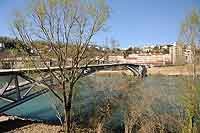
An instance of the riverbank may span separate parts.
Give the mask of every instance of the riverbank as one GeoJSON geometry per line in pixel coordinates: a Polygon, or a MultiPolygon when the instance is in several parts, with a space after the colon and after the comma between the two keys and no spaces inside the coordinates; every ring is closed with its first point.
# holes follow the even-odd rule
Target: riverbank
{"type": "MultiPolygon", "coordinates": [[[[156,67],[148,68],[147,71],[147,75],[162,75],[173,76],[177,76],[192,75],[194,71],[194,69],[193,65],[183,65],[181,66],[170,66],[156,67]]],[[[196,73],[199,74],[200,74],[200,65],[196,65],[198,66],[195,66],[196,73]]]]}
{"type": "Polygon", "coordinates": [[[27,120],[18,119],[16,118],[12,118],[9,116],[1,116],[0,119],[0,132],[4,132],[19,133],[56,133],[60,132],[61,133],[62,131],[62,126],[57,125],[53,125],[41,123],[31,121],[27,120]]]}
{"type": "MultiPolygon", "coordinates": [[[[14,133],[64,133],[63,128],[61,125],[48,124],[35,122],[25,120],[15,119],[13,120],[8,120],[1,122],[0,123],[0,131],[1,133],[5,132],[14,133]]],[[[82,129],[78,128],[76,128],[75,127],[74,132],[79,133],[95,133],[95,131],[91,129],[87,128],[82,129]]],[[[1,116],[0,118],[1,120],[1,116]]]]}
{"type": "MultiPolygon", "coordinates": [[[[181,66],[168,66],[156,67],[152,67],[147,69],[147,75],[160,75],[173,76],[177,76],[192,75],[194,71],[193,66],[194,65],[183,65],[181,66]]],[[[132,75],[132,72],[128,70],[115,70],[113,71],[107,70],[105,71],[100,71],[96,73],[98,76],[113,75],[117,75],[121,74],[126,75],[132,75]]],[[[200,74],[200,65],[196,66],[196,73],[199,74],[200,74]]]]}
{"type": "Polygon", "coordinates": [[[62,126],[55,125],[51,125],[40,123],[32,123],[34,124],[30,124],[20,128],[14,129],[16,130],[11,130],[11,132],[18,133],[64,133],[62,130],[62,126]]]}
{"type": "Polygon", "coordinates": [[[13,132],[13,130],[18,129],[24,126],[32,124],[33,122],[31,121],[20,119],[12,116],[0,115],[0,132],[13,132]]]}
{"type": "MultiPolygon", "coordinates": [[[[15,133],[64,133],[63,128],[61,125],[51,124],[47,123],[43,123],[34,121],[26,120],[10,116],[9,116],[4,115],[0,116],[0,133],[4,132],[15,133]]],[[[74,131],[78,133],[95,133],[95,131],[91,129],[87,128],[82,128],[84,129],[79,128],[75,128],[74,131]]]]}

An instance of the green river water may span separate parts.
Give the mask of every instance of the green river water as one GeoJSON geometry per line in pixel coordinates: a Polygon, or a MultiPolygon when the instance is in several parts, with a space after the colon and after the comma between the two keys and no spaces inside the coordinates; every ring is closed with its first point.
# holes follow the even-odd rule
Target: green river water
{"type": "MultiPolygon", "coordinates": [[[[138,98],[148,96],[153,101],[150,107],[153,110],[158,113],[176,114],[177,111],[183,110],[180,102],[182,90],[184,86],[183,77],[169,76],[149,76],[144,79],[132,83],[132,87],[127,89],[127,84],[126,80],[121,77],[99,77],[94,75],[81,79],[76,86],[75,91],[75,96],[73,104],[73,116],[74,121],[85,123],[89,123],[90,116],[94,116],[94,112],[98,112],[97,110],[98,106],[100,106],[104,103],[106,98],[111,97],[116,97],[117,101],[113,110],[111,118],[107,123],[107,126],[111,126],[116,127],[122,125],[123,121],[123,112],[127,110],[123,100],[124,95],[128,97],[129,95],[129,100],[132,99],[133,101],[138,98]]],[[[60,111],[62,116],[62,107],[61,102],[50,92],[35,98],[5,112],[6,114],[11,115],[17,116],[28,119],[43,121],[55,122],[59,122],[59,118],[55,116],[59,114],[57,113],[56,109],[60,111]]],[[[10,78],[5,76],[0,78],[0,83],[2,84],[10,78]]],[[[0,107],[4,105],[6,102],[0,99],[0,107]]],[[[184,116],[184,112],[182,115],[184,116]]]]}

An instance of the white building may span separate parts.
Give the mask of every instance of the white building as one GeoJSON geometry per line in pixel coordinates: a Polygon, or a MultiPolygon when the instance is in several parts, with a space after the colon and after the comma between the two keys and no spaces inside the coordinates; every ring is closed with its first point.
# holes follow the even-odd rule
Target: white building
{"type": "Polygon", "coordinates": [[[141,64],[148,65],[146,64],[158,66],[163,65],[170,64],[170,55],[168,54],[157,54],[145,53],[141,53],[139,54],[131,54],[127,57],[125,58],[122,56],[109,56],[108,60],[110,61],[108,62],[119,63],[126,63],[141,64]]]}
{"type": "Polygon", "coordinates": [[[191,64],[192,62],[192,52],[190,47],[183,48],[185,47],[182,45],[173,45],[175,46],[171,46],[169,49],[169,52],[172,64],[174,65],[177,64],[175,65],[179,64],[177,65],[186,64],[191,64]]]}
{"type": "Polygon", "coordinates": [[[6,46],[2,43],[0,43],[0,50],[4,49],[5,47],[6,46]]]}
{"type": "Polygon", "coordinates": [[[155,47],[149,46],[144,46],[143,48],[143,52],[147,52],[145,53],[152,51],[152,49],[155,47]]]}
{"type": "Polygon", "coordinates": [[[176,62],[176,46],[173,46],[169,48],[169,53],[172,65],[173,64],[177,63],[176,62]]]}

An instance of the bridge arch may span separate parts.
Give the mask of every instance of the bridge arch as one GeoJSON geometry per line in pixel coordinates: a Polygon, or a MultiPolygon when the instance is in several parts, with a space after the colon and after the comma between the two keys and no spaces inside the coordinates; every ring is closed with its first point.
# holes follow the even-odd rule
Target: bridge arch
{"type": "Polygon", "coordinates": [[[91,74],[95,73],[102,70],[106,70],[114,68],[121,67],[128,68],[126,69],[132,72],[134,76],[141,77],[143,77],[144,76],[142,72],[144,71],[143,69],[145,68],[139,65],[126,64],[122,64],[120,65],[113,65],[101,67],[96,67],[92,68],[94,67],[90,68],[92,67],[87,68],[83,68],[83,76],[87,76],[91,74]]]}
{"type": "Polygon", "coordinates": [[[139,71],[134,67],[128,66],[126,66],[128,70],[129,70],[134,74],[139,77],[140,75],[139,71]]]}

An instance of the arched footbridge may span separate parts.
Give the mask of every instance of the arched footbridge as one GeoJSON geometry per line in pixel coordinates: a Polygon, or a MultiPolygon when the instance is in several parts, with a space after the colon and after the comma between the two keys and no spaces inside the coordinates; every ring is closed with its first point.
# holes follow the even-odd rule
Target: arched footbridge
{"type": "MultiPolygon", "coordinates": [[[[43,86],[45,82],[51,83],[48,79],[44,81],[45,80],[35,80],[29,75],[26,73],[40,73],[42,72],[47,73],[49,72],[49,68],[25,68],[23,69],[0,69],[0,109],[0,113],[3,113],[25,102],[29,101],[34,98],[46,93],[50,91],[57,97],[62,101],[62,99],[56,94],[52,88],[46,87],[39,87],[43,89],[32,89],[37,86],[43,86]],[[2,83],[1,81],[5,80],[2,83]]],[[[141,78],[145,77],[147,72],[145,66],[143,65],[129,64],[124,63],[122,64],[101,64],[95,65],[81,66],[77,69],[83,70],[81,72],[82,76],[86,76],[101,70],[113,70],[111,69],[118,70],[118,68],[120,68],[119,70],[126,68],[127,69],[134,73],[132,74],[141,78]]],[[[58,67],[50,67],[51,71],[58,71],[61,69],[58,67]]],[[[68,70],[72,69],[72,67],[66,65],[65,69],[68,70]]]]}

